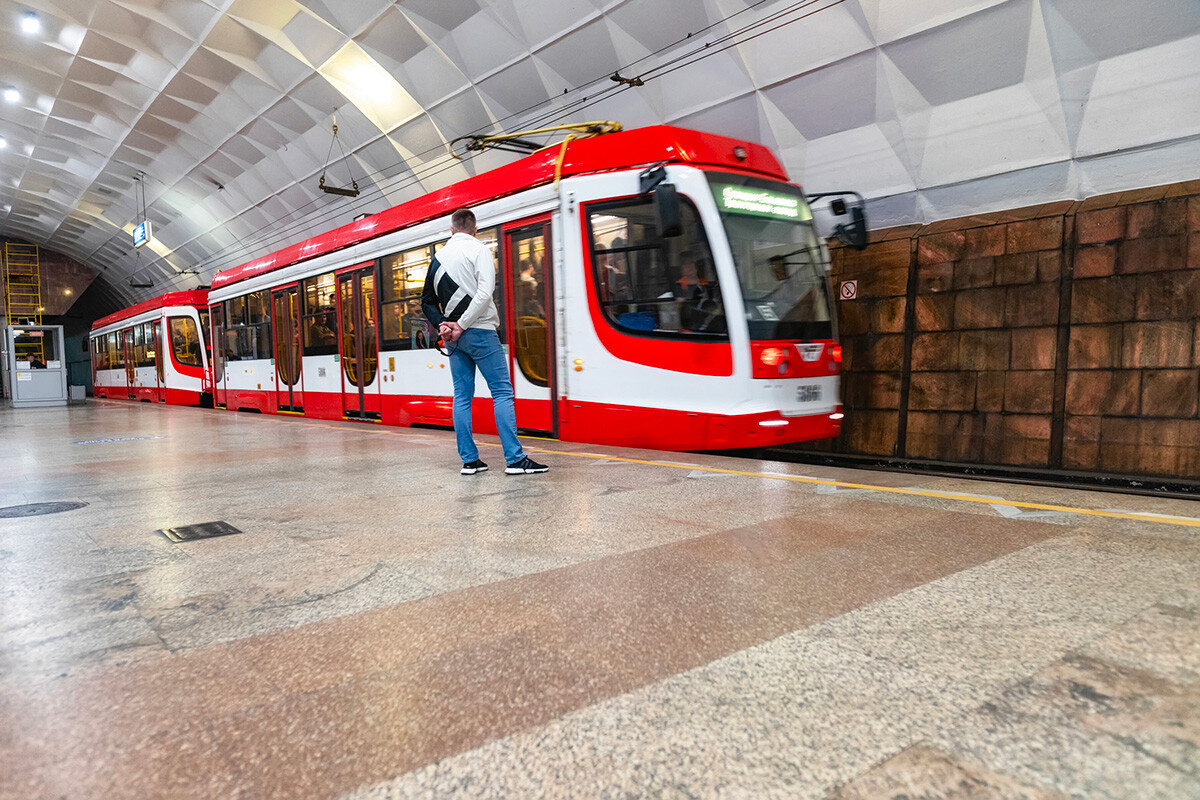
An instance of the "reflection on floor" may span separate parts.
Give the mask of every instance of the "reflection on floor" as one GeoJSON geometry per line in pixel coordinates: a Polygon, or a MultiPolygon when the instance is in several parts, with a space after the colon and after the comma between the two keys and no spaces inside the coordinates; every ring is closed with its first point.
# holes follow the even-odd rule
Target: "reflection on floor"
{"type": "MultiPolygon", "coordinates": [[[[0,798],[148,797],[776,797],[821,798],[1064,797],[1191,798],[1200,790],[1200,503],[529,441],[531,452],[552,467],[545,476],[459,475],[452,433],[94,401],[82,407],[1,411],[0,509],[53,501],[88,505],[0,522],[0,798]],[[175,543],[160,532],[219,520],[243,533],[175,543]]],[[[500,459],[492,437],[480,437],[484,458],[500,459]]]]}

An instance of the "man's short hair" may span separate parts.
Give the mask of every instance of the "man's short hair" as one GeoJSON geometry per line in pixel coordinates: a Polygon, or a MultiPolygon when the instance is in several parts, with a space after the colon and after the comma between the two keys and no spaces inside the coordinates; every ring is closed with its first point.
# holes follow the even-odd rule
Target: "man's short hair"
{"type": "Polygon", "coordinates": [[[467,208],[460,208],[453,212],[451,219],[451,228],[456,231],[460,231],[464,232],[476,229],[476,218],[473,212],[467,208]]]}

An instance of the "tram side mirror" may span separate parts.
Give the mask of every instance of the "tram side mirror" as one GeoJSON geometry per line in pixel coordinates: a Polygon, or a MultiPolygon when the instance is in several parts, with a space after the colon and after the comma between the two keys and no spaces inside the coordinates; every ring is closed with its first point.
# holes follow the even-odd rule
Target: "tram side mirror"
{"type": "Polygon", "coordinates": [[[832,197],[826,213],[832,217],[833,226],[831,230],[826,226],[827,235],[854,249],[861,250],[866,249],[868,242],[868,232],[865,211],[865,202],[860,194],[850,191],[841,191],[809,195],[810,200],[832,197]]]}
{"type": "Polygon", "coordinates": [[[864,250],[868,244],[868,234],[864,209],[859,206],[849,208],[851,218],[850,222],[835,226],[835,236],[843,243],[857,250],[864,250]]]}
{"type": "Polygon", "coordinates": [[[665,167],[660,164],[642,171],[639,176],[639,189],[642,194],[650,193],[653,201],[658,235],[663,238],[672,238],[682,235],[683,229],[679,201],[676,189],[673,184],[665,182],[667,176],[665,167]]]}
{"type": "Polygon", "coordinates": [[[652,192],[656,222],[658,233],[661,238],[670,238],[682,236],[683,230],[679,200],[675,185],[668,183],[658,184],[652,192]]]}

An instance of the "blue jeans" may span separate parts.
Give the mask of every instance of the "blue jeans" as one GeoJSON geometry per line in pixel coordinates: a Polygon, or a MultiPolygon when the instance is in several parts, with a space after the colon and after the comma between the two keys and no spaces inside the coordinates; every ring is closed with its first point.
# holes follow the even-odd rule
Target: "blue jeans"
{"type": "Polygon", "coordinates": [[[450,344],[454,349],[449,357],[454,392],[453,419],[459,454],[464,464],[479,459],[479,452],[472,435],[472,402],[475,390],[475,371],[477,366],[484,378],[492,396],[496,426],[503,448],[506,464],[512,464],[523,459],[525,454],[517,436],[513,388],[508,372],[507,362],[496,331],[484,328],[467,328],[456,342],[450,344]]]}

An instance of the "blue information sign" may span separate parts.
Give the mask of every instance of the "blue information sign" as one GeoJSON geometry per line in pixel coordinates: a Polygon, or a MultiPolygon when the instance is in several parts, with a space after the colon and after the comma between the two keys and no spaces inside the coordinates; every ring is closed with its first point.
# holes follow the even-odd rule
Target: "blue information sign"
{"type": "Polygon", "coordinates": [[[147,243],[152,237],[151,222],[147,219],[133,229],[133,238],[135,247],[139,247],[147,243]]]}

